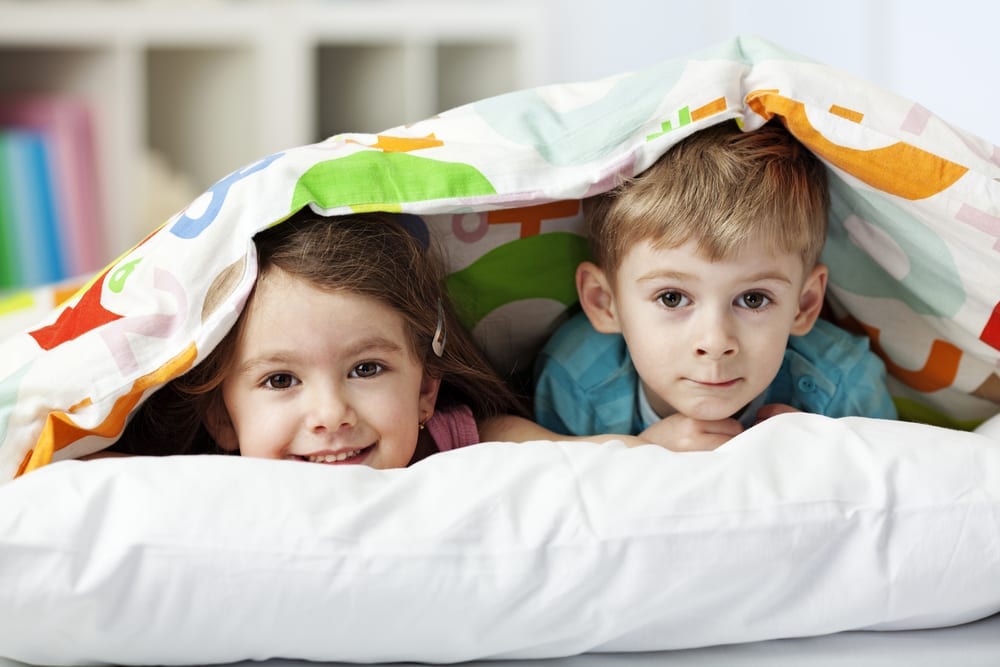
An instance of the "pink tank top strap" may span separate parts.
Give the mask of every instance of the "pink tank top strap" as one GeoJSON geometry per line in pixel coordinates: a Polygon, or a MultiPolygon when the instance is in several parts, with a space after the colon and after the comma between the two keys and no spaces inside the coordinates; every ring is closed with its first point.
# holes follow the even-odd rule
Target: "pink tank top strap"
{"type": "Polygon", "coordinates": [[[446,451],[480,443],[476,421],[469,407],[465,405],[458,405],[435,411],[431,418],[426,422],[425,426],[434,440],[439,451],[446,451]]]}

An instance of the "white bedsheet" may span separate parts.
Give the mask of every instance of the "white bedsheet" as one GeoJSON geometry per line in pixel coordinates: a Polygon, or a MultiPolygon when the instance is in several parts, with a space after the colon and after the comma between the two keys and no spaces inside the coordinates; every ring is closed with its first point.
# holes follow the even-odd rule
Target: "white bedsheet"
{"type": "Polygon", "coordinates": [[[0,488],[0,587],[6,598],[0,609],[0,655],[43,664],[205,664],[276,658],[355,662],[454,662],[499,658],[550,658],[590,652],[655,651],[817,635],[864,628],[893,629],[954,625],[990,616],[1000,607],[1000,444],[981,435],[899,422],[793,414],[774,418],[740,435],[716,452],[677,454],[652,446],[638,448],[572,443],[489,444],[434,456],[408,469],[383,471],[224,457],[182,457],[55,463],[0,488]]]}

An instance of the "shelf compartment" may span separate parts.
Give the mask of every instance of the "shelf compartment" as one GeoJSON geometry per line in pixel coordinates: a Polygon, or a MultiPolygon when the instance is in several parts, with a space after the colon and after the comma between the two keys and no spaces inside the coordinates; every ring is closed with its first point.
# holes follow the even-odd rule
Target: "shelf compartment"
{"type": "Polygon", "coordinates": [[[517,51],[514,44],[504,41],[467,43],[457,42],[440,43],[437,48],[437,77],[438,89],[437,96],[439,110],[444,110],[496,95],[512,91],[518,88],[517,67],[517,51]]]}
{"type": "Polygon", "coordinates": [[[166,160],[169,165],[186,175],[200,188],[207,188],[222,177],[260,157],[262,151],[258,143],[258,82],[254,49],[249,45],[218,47],[150,47],[145,54],[145,75],[146,137],[147,145],[166,160]]]}

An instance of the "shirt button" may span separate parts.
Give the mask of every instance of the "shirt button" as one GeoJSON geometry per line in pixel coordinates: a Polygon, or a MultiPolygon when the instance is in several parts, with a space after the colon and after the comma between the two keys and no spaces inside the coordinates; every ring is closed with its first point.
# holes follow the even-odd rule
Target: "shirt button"
{"type": "Polygon", "coordinates": [[[810,376],[804,376],[799,379],[797,384],[800,391],[808,393],[816,390],[816,383],[814,379],[810,376]]]}

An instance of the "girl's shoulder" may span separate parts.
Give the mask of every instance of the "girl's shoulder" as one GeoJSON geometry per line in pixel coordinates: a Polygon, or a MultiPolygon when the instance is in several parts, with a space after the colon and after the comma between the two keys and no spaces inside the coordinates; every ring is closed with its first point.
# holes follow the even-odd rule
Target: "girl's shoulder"
{"type": "Polygon", "coordinates": [[[447,451],[479,443],[480,441],[476,420],[469,406],[462,404],[457,404],[437,408],[425,426],[434,440],[439,451],[447,451]]]}

